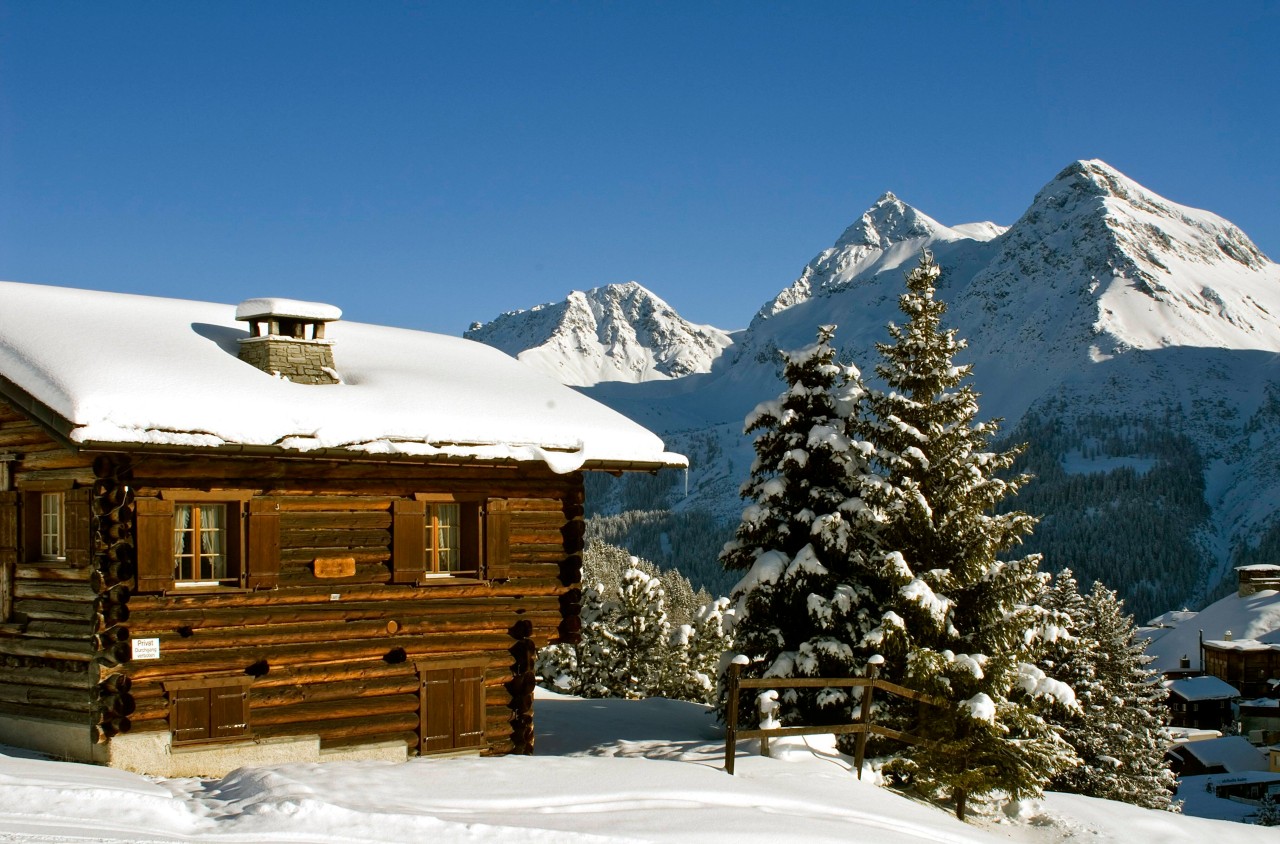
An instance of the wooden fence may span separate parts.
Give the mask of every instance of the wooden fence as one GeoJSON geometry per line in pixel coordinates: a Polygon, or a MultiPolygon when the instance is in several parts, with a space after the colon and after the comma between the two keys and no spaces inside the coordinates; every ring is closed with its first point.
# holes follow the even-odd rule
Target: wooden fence
{"type": "Polygon", "coordinates": [[[867,666],[867,676],[860,678],[741,678],[741,664],[733,663],[729,668],[725,763],[725,771],[733,775],[737,741],[757,738],[761,740],[761,755],[769,756],[768,740],[773,737],[825,734],[857,734],[855,769],[860,780],[867,734],[873,734],[913,744],[923,744],[926,740],[910,734],[871,723],[873,693],[875,689],[933,706],[946,707],[948,702],[878,678],[878,664],[873,662],[867,666]],[[861,716],[858,722],[812,726],[794,726],[760,729],[738,730],[739,692],[744,689],[826,688],[826,687],[847,688],[862,687],[861,716]]]}

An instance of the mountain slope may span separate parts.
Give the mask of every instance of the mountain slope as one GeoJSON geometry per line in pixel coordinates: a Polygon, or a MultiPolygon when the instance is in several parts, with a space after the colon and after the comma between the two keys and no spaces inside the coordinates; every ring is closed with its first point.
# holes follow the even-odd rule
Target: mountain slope
{"type": "Polygon", "coordinates": [[[706,370],[733,341],[725,331],[685,321],[665,302],[634,281],[571,292],[563,302],[540,305],[530,309],[505,313],[487,324],[475,323],[464,336],[494,346],[570,386],[584,386],[610,381],[637,382],[675,378],[706,370]]]}
{"type": "MultiPolygon", "coordinates": [[[[973,363],[984,416],[1003,417],[1012,441],[1032,441],[1023,465],[1040,476],[1016,503],[1046,518],[1029,548],[1044,552],[1049,569],[1071,564],[1084,584],[1096,576],[1120,591],[1141,618],[1178,604],[1203,602],[1232,564],[1280,521],[1280,270],[1237,228],[1218,216],[1168,201],[1098,160],[1071,164],[1043,188],[1020,219],[1005,231],[985,226],[946,227],[886,194],[765,307],[711,372],[665,383],[598,386],[591,394],[663,434],[669,446],[693,456],[687,499],[681,483],[672,502],[678,511],[708,510],[727,523],[741,508],[736,492],[751,460],[750,443],[739,433],[745,412],[780,391],[777,350],[807,346],[819,324],[838,324],[837,342],[848,357],[870,375],[887,322],[903,320],[896,307],[904,273],[927,247],[944,269],[938,296],[950,306],[946,322],[971,343],[962,360],[973,363]]],[[[693,562],[671,557],[688,575],[693,562]]]]}

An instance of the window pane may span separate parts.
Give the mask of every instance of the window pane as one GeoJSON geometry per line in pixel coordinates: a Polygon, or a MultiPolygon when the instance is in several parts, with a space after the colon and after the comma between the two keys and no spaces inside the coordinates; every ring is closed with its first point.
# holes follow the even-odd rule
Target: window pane
{"type": "Polygon", "coordinates": [[[46,558],[60,558],[64,556],[63,543],[63,493],[42,493],[41,498],[41,555],[46,558]]]}
{"type": "Polygon", "coordinates": [[[193,521],[193,506],[180,504],[175,506],[174,515],[174,540],[175,578],[179,580],[196,580],[192,519],[193,521]]]}
{"type": "Polygon", "coordinates": [[[200,535],[201,578],[213,580],[226,578],[225,531],[226,507],[220,504],[204,505],[199,507],[200,535]]]}
{"type": "Polygon", "coordinates": [[[436,544],[439,572],[452,572],[460,570],[459,540],[460,534],[460,508],[458,504],[442,504],[436,506],[437,524],[436,544]]]}

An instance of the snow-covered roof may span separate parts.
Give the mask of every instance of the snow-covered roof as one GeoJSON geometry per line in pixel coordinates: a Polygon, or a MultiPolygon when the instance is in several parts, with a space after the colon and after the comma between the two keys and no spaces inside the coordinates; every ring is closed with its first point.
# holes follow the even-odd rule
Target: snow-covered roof
{"type": "Polygon", "coordinates": [[[1169,680],[1163,682],[1164,687],[1188,701],[1198,701],[1227,699],[1239,697],[1240,693],[1237,689],[1219,678],[1207,675],[1169,680]]]}
{"type": "Polygon", "coordinates": [[[1217,639],[1204,641],[1205,646],[1214,648],[1218,650],[1245,651],[1257,651],[1280,650],[1280,643],[1272,643],[1262,642],[1255,639],[1217,639]]]}
{"type": "Polygon", "coordinates": [[[1164,729],[1176,745],[1194,741],[1201,741],[1222,736],[1222,731],[1201,728],[1169,726],[1164,729]]]}
{"type": "Polygon", "coordinates": [[[1273,708],[1280,709],[1280,699],[1268,698],[1263,697],[1245,701],[1239,701],[1239,707],[1251,707],[1261,709],[1268,709],[1273,708]]]}
{"type": "Polygon", "coordinates": [[[1148,621],[1146,626],[1154,628],[1169,628],[1176,627],[1185,622],[1195,617],[1199,613],[1184,609],[1182,610],[1170,610],[1148,621]]]}
{"type": "MultiPolygon", "coordinates": [[[[542,461],[560,473],[585,468],[649,468],[687,466],[684,456],[666,452],[659,437],[605,406],[538,373],[489,346],[454,337],[351,322],[336,322],[327,327],[341,384],[309,386],[278,378],[238,359],[238,340],[248,336],[232,305],[6,282],[0,282],[0,388],[28,407],[54,414],[53,423],[71,443],[87,447],[157,446],[249,452],[262,449],[304,453],[338,451],[356,456],[498,461],[542,461]]],[[[302,318],[322,318],[339,310],[303,302],[302,318]]],[[[292,300],[257,300],[278,306],[292,300]]]]}
{"type": "Polygon", "coordinates": [[[1254,640],[1265,643],[1280,642],[1280,591],[1264,589],[1245,596],[1233,593],[1212,604],[1190,618],[1178,621],[1171,629],[1159,630],[1142,629],[1141,633],[1148,638],[1146,652],[1154,658],[1151,666],[1154,670],[1163,671],[1177,669],[1181,655],[1190,656],[1193,668],[1199,668],[1200,636],[1209,641],[1222,640],[1229,630],[1237,640],[1254,640]]]}
{"type": "Polygon", "coordinates": [[[1185,753],[1191,755],[1207,767],[1221,764],[1228,773],[1250,771],[1267,771],[1268,761],[1265,755],[1241,736],[1227,736],[1221,738],[1192,742],[1181,745],[1185,753]]]}

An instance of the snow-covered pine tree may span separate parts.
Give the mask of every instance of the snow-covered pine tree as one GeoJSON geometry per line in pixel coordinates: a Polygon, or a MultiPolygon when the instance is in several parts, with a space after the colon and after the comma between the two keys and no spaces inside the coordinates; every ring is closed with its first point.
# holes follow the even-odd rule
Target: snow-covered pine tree
{"type": "Polygon", "coordinates": [[[1267,792],[1261,798],[1258,811],[1253,815],[1253,823],[1258,825],[1271,827],[1280,826],[1280,810],[1277,806],[1274,798],[1271,793],[1267,792]]]}
{"type": "Polygon", "coordinates": [[[668,695],[683,699],[714,704],[718,690],[717,680],[721,672],[722,659],[734,646],[728,627],[732,620],[732,612],[729,608],[729,599],[722,597],[699,608],[691,625],[683,625],[673,641],[675,649],[684,651],[682,687],[676,694],[668,695]]]}
{"type": "Polygon", "coordinates": [[[1170,809],[1174,776],[1164,761],[1164,742],[1160,734],[1166,723],[1165,691],[1154,672],[1146,667],[1149,662],[1131,616],[1127,616],[1115,593],[1096,581],[1088,596],[1081,596],[1071,570],[1062,570],[1042,600],[1044,607],[1067,615],[1069,635],[1051,643],[1042,663],[1049,674],[1073,687],[1080,708],[1058,711],[1055,718],[1082,762],[1050,781],[1049,788],[1153,808],[1170,809]]]}
{"type": "MultiPolygon", "coordinates": [[[[571,666],[577,673],[568,675],[574,682],[560,682],[560,689],[588,698],[610,697],[613,690],[613,667],[617,658],[618,638],[610,628],[611,619],[606,612],[606,600],[603,583],[583,585],[580,617],[582,625],[578,643],[566,646],[572,653],[572,658],[563,658],[559,667],[563,671],[571,666]]],[[[549,676],[550,672],[543,671],[543,677],[549,676]]]]}
{"type": "Polygon", "coordinates": [[[665,612],[662,586],[660,580],[636,567],[625,571],[614,595],[603,598],[597,588],[584,590],[581,643],[577,649],[580,695],[588,697],[616,697],[636,699],[659,693],[663,678],[663,667],[669,660],[670,629],[665,612]]]}
{"type": "Polygon", "coordinates": [[[918,787],[952,794],[962,812],[965,798],[999,789],[1015,797],[1039,793],[1044,783],[1073,763],[1074,755],[1042,713],[1044,697],[1070,704],[1071,690],[1036,668],[1043,612],[1034,602],[1044,586],[1036,555],[1005,561],[1000,558],[1034,528],[1035,519],[1022,512],[995,514],[995,505],[1018,490],[1025,478],[1004,479],[997,474],[1009,468],[1018,452],[992,453],[989,446],[999,424],[978,421],[978,396],[969,382],[971,366],[954,363],[966,344],[941,324],[946,305],[934,298],[940,270],[927,251],[907,277],[907,290],[898,303],[908,322],[888,327],[892,342],[877,345],[882,359],[875,369],[887,388],[870,391],[861,438],[876,444],[875,467],[890,501],[888,522],[876,527],[897,590],[882,625],[871,637],[882,641],[886,677],[952,702],[954,707],[917,718],[915,707],[899,707],[896,714],[928,742],[904,751],[918,787]]]}
{"type": "MultiPolygon", "coordinates": [[[[865,523],[875,518],[855,492],[859,478],[867,473],[864,446],[849,437],[849,422],[865,393],[857,368],[838,362],[831,341],[835,326],[822,326],[814,345],[784,355],[786,390],[776,399],[759,404],[746,420],[746,433],[755,433],[756,458],[741,493],[748,500],[733,540],[726,544],[720,559],[727,569],[746,571],[733,591],[735,648],[751,660],[742,673],[749,677],[858,677],[865,666],[853,650],[879,618],[878,606],[885,596],[874,594],[863,581],[869,552],[865,523]]],[[[820,724],[849,721],[852,701],[846,689],[785,690],[779,701],[778,716],[784,723],[820,724]]],[[[742,723],[756,723],[755,702],[745,695],[739,715],[742,723]]]]}

